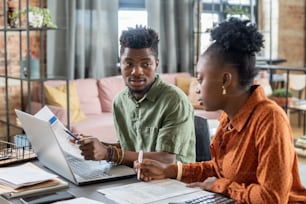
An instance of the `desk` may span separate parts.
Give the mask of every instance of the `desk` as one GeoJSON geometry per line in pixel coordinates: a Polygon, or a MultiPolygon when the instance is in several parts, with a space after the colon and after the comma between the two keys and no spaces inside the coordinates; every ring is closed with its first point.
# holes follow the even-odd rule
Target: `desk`
{"type": "MultiPolygon", "coordinates": [[[[84,197],[109,204],[116,204],[115,202],[107,198],[102,194],[97,192],[98,189],[107,188],[138,182],[135,175],[135,177],[113,181],[107,181],[107,182],[88,185],[82,186],[78,186],[70,182],[63,178],[61,178],[69,183],[69,188],[65,190],[69,192],[72,194],[77,197],[84,197]]],[[[167,199],[160,201],[153,202],[150,204],[167,204],[170,202],[183,202],[181,201],[192,199],[199,196],[212,193],[205,191],[198,191],[186,195],[178,196],[167,199]]],[[[10,199],[9,202],[13,204],[20,204],[19,198],[13,198],[15,199],[10,199]]],[[[34,161],[33,163],[47,171],[51,171],[41,165],[38,161],[34,161]]]]}
{"type": "MultiPolygon", "coordinates": [[[[137,182],[136,176],[131,178],[113,181],[107,181],[103,183],[99,183],[81,186],[78,186],[74,184],[62,177],[59,177],[63,180],[69,183],[69,188],[65,190],[69,192],[72,194],[77,197],[84,197],[99,201],[104,202],[108,204],[116,204],[112,200],[108,199],[100,193],[97,192],[97,190],[103,188],[107,188],[115,186],[127,184],[135,182],[137,182]]],[[[54,173],[45,167],[36,160],[31,161],[36,165],[49,172],[54,173]]],[[[10,203],[15,204],[20,204],[19,198],[15,198],[8,200],[10,203]]]]}

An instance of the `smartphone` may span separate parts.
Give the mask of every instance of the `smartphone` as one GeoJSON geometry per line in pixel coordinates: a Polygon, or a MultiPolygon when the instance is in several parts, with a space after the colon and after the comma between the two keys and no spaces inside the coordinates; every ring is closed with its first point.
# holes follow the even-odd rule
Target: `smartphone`
{"type": "Polygon", "coordinates": [[[34,196],[32,196],[20,198],[21,203],[26,204],[44,204],[51,203],[57,201],[66,200],[75,198],[75,196],[66,191],[60,191],[58,192],[34,196]]]}

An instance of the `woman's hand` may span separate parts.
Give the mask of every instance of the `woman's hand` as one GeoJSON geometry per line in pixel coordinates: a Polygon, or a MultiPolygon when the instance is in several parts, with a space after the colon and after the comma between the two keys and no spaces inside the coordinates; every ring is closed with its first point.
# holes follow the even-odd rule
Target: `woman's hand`
{"type": "Polygon", "coordinates": [[[209,191],[211,190],[214,183],[217,179],[216,177],[208,177],[207,179],[202,182],[196,182],[185,185],[188,187],[198,187],[204,190],[209,190],[209,191]]]}
{"type": "Polygon", "coordinates": [[[140,178],[145,181],[155,180],[169,178],[175,178],[176,176],[176,172],[173,167],[172,169],[171,166],[172,165],[167,164],[154,160],[148,159],[144,159],[142,163],[139,163],[137,160],[135,166],[137,172],[140,168],[140,178]]]}

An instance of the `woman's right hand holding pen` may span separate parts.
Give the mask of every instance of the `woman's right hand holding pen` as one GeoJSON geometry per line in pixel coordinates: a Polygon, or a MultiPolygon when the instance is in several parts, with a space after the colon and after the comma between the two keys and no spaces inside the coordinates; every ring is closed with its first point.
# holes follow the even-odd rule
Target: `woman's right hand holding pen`
{"type": "Polygon", "coordinates": [[[137,173],[139,168],[140,170],[140,178],[145,181],[156,180],[170,178],[176,178],[177,173],[177,169],[176,164],[166,164],[155,160],[147,159],[143,159],[143,160],[140,164],[137,160],[136,163],[135,167],[137,173]]]}

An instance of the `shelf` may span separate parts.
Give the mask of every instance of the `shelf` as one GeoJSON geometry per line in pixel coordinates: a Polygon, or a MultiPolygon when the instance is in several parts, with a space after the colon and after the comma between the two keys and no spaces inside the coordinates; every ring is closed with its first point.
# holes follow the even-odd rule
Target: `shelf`
{"type": "Polygon", "coordinates": [[[23,80],[28,81],[26,80],[35,81],[39,81],[44,80],[42,81],[49,80],[66,80],[66,77],[62,76],[56,76],[40,77],[35,78],[29,77],[31,78],[25,77],[21,77],[20,75],[12,76],[13,75],[9,76],[3,75],[0,74],[0,78],[14,79],[17,80],[23,80]]]}
{"type": "Polygon", "coordinates": [[[66,28],[45,28],[47,27],[39,28],[29,28],[25,27],[11,28],[2,28],[4,27],[0,28],[0,31],[12,32],[21,31],[52,31],[52,30],[56,31],[60,30],[64,30],[66,28]]]}
{"type": "MultiPolygon", "coordinates": [[[[65,80],[68,85],[68,79],[64,76],[47,76],[47,66],[46,61],[47,53],[46,49],[47,37],[47,31],[66,31],[65,26],[56,28],[44,27],[35,28],[30,26],[28,17],[20,25],[19,20],[16,27],[10,27],[8,23],[4,21],[0,27],[0,32],[3,37],[1,41],[3,53],[0,60],[3,62],[3,69],[0,75],[0,87],[3,92],[2,103],[3,110],[0,116],[0,124],[3,131],[0,135],[0,162],[0,166],[20,161],[32,159],[36,157],[30,146],[21,149],[14,141],[14,136],[24,135],[23,127],[18,122],[14,109],[19,109],[23,111],[32,112],[31,106],[27,106],[33,101],[32,95],[38,86],[43,87],[45,80],[65,80]],[[35,55],[35,61],[30,55],[35,55]],[[28,74],[27,77],[23,75],[28,74]],[[23,71],[28,70],[28,72],[23,71]]],[[[29,8],[34,1],[30,0],[16,0],[16,8],[24,7],[29,8]]],[[[7,21],[7,5],[5,0],[2,7],[2,18],[7,21]]],[[[42,104],[45,104],[44,97],[44,89],[40,88],[38,97],[42,97],[42,104]]],[[[39,0],[39,7],[44,6],[43,1],[39,0]]]]}

